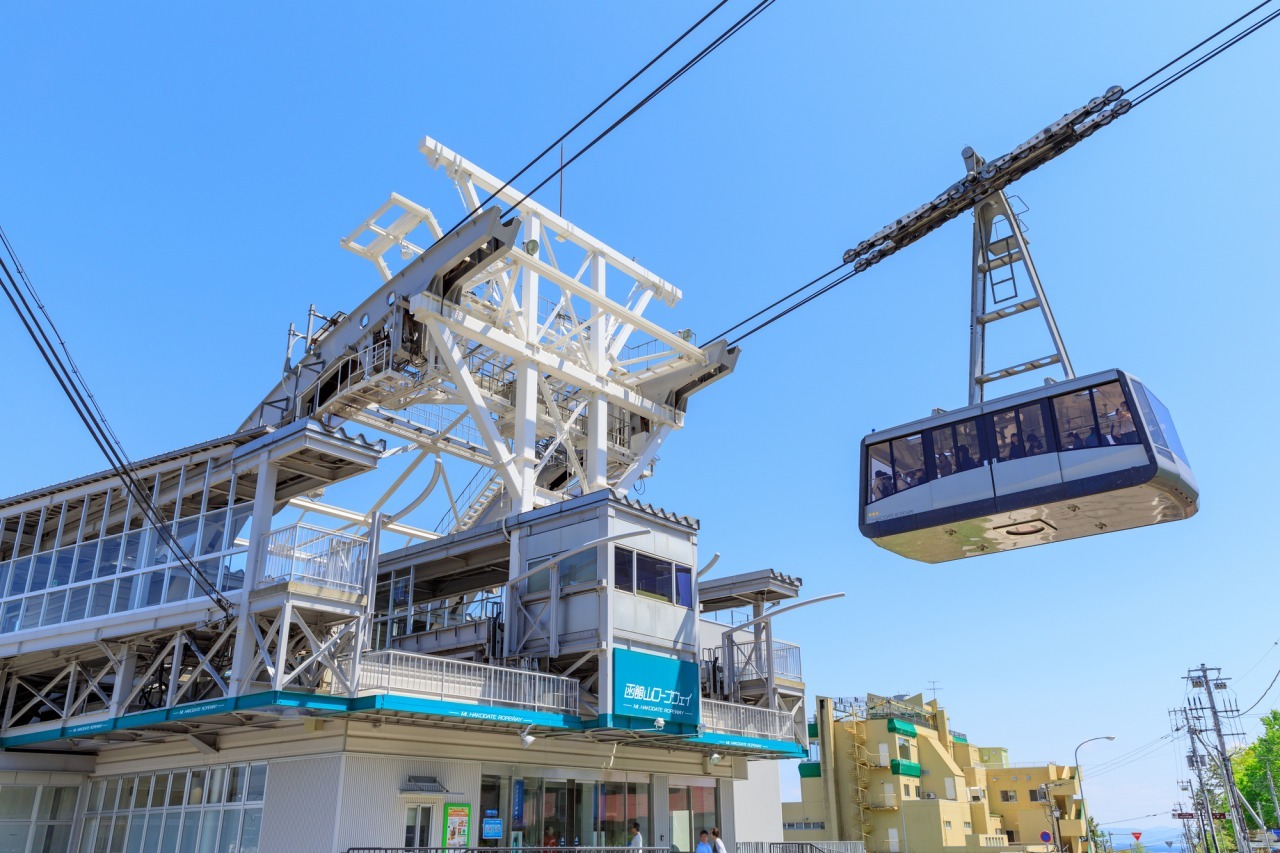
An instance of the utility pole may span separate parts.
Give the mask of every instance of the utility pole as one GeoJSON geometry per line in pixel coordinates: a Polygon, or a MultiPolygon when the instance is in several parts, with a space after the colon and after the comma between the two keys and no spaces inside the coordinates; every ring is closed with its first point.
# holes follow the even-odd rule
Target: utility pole
{"type": "Polygon", "coordinates": [[[1189,677],[1194,687],[1197,680],[1190,674],[1199,672],[1199,684],[1205,691],[1216,737],[1231,819],[1235,832],[1237,848],[1241,853],[1251,853],[1251,845],[1243,808],[1240,802],[1240,795],[1236,787],[1233,770],[1228,752],[1215,697],[1215,689],[1220,689],[1225,689],[1225,681],[1221,676],[1221,668],[1210,668],[1202,663],[1198,669],[1189,670],[1189,677]],[[1212,669],[1216,674],[1214,680],[1210,681],[1208,673],[1212,669]]]}
{"type": "Polygon", "coordinates": [[[1203,767],[1199,758],[1197,732],[1194,727],[1190,713],[1187,709],[1183,709],[1184,722],[1187,728],[1191,745],[1191,756],[1192,764],[1196,774],[1199,790],[1199,802],[1193,797],[1193,803],[1196,807],[1196,813],[1201,822],[1202,838],[1206,838],[1203,825],[1208,824],[1208,834],[1207,839],[1212,842],[1213,853],[1221,853],[1219,845],[1215,826],[1212,816],[1212,806],[1209,800],[1204,782],[1203,767]]]}

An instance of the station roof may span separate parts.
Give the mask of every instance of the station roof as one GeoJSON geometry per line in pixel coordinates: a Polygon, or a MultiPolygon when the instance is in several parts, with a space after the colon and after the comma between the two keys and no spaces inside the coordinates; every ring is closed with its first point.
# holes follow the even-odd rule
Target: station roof
{"type": "Polygon", "coordinates": [[[772,569],[763,569],[750,572],[699,581],[698,588],[699,601],[706,613],[738,607],[748,604],[777,602],[798,597],[803,582],[801,578],[789,576],[772,569]]]}

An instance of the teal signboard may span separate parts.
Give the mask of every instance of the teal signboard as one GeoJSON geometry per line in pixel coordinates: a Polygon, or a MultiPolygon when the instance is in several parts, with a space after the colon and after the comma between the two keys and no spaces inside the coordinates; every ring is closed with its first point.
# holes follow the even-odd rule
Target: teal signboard
{"type": "Polygon", "coordinates": [[[700,720],[700,690],[698,665],[694,662],[622,649],[613,649],[614,706],[613,713],[617,715],[692,725],[697,726],[700,720]]]}

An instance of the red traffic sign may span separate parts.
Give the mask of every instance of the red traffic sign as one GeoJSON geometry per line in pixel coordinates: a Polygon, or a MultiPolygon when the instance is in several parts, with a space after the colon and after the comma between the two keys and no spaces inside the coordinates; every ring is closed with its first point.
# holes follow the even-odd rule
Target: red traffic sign
{"type": "Polygon", "coordinates": [[[1131,834],[1133,837],[1135,841],[1139,841],[1141,837],[1142,833],[1140,832],[1132,832],[1131,834]]]}
{"type": "Polygon", "coordinates": [[[1052,836],[1050,832],[1046,831],[1042,831],[1040,834],[1040,840],[1045,843],[1051,842],[1052,836]]]}

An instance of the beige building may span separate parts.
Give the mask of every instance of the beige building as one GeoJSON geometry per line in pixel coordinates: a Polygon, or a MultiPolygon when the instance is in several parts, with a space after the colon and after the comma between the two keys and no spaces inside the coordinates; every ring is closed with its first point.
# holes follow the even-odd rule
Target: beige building
{"type": "Polygon", "coordinates": [[[1014,766],[1003,748],[979,748],[970,744],[966,736],[949,728],[946,711],[921,696],[888,698],[869,694],[864,702],[820,697],[810,731],[811,759],[800,764],[801,802],[783,803],[784,836],[787,841],[864,841],[868,853],[935,853],[946,850],[1022,851],[1046,853],[1055,849],[1080,853],[1085,849],[1077,768],[1056,765],[1014,766]],[[1050,842],[1041,841],[1042,832],[1050,832],[1050,842]]]}

